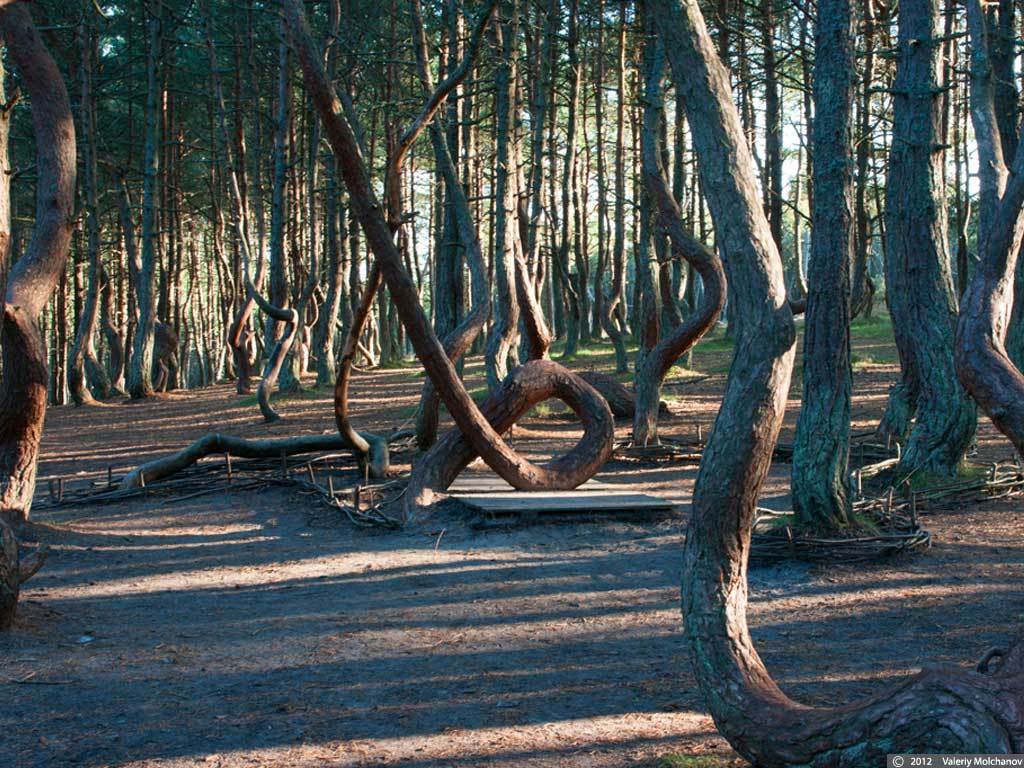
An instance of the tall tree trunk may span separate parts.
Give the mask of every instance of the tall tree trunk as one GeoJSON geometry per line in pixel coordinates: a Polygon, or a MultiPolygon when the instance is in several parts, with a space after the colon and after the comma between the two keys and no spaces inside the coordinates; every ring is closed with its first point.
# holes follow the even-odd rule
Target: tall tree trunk
{"type": "Polygon", "coordinates": [[[867,207],[867,192],[869,181],[868,167],[873,146],[871,115],[872,97],[875,86],[875,34],[874,0],[863,0],[863,34],[864,62],[861,80],[859,106],[857,118],[855,217],[856,230],[851,303],[851,316],[855,317],[868,310],[873,300],[875,286],[867,267],[871,251],[871,223],[867,207]]]}
{"type": "Polygon", "coordinates": [[[849,523],[848,466],[852,380],[850,345],[852,238],[851,116],[855,85],[853,16],[850,0],[819,0],[814,72],[814,139],[813,174],[814,196],[803,358],[803,399],[796,430],[792,472],[792,500],[799,524],[814,529],[833,529],[849,523]]]}
{"type": "MultiPolygon", "coordinates": [[[[625,143],[624,134],[625,108],[618,108],[616,112],[615,179],[614,226],[612,257],[612,290],[605,307],[603,322],[605,331],[611,339],[615,350],[616,371],[622,373],[628,371],[628,361],[625,343],[624,310],[626,274],[625,257],[625,143]]],[[[625,85],[626,3],[620,5],[618,31],[617,95],[619,104],[623,106],[627,102],[625,85]]]]}
{"type": "Polygon", "coordinates": [[[3,361],[3,378],[0,387],[0,521],[16,524],[28,518],[34,494],[39,444],[45,415],[48,378],[45,343],[39,328],[40,313],[49,301],[65,268],[72,231],[76,164],[75,130],[67,92],[58,69],[37,33],[25,3],[0,4],[0,31],[30,99],[37,149],[36,168],[38,173],[35,230],[27,250],[11,270],[6,289],[0,333],[3,361]]]}
{"type": "Polygon", "coordinates": [[[953,358],[953,339],[957,313],[947,244],[946,209],[942,153],[938,151],[941,133],[941,95],[939,65],[939,8],[937,0],[914,0],[901,4],[899,54],[894,91],[893,138],[886,195],[888,246],[886,271],[887,295],[902,366],[902,381],[890,393],[890,401],[881,428],[883,434],[902,439],[914,418],[899,468],[902,474],[921,470],[941,475],[954,475],[973,438],[976,426],[976,408],[956,379],[953,358]]]}
{"type": "Polygon", "coordinates": [[[94,99],[92,85],[93,52],[95,44],[91,31],[86,31],[84,23],[79,37],[82,57],[80,72],[81,81],[80,126],[82,135],[84,180],[82,184],[85,198],[88,260],[86,291],[68,366],[68,386],[74,405],[91,404],[93,400],[88,384],[92,384],[101,399],[110,395],[110,381],[96,354],[94,338],[100,312],[100,293],[103,273],[100,252],[100,228],[97,198],[97,169],[93,109],[94,99]]]}
{"type": "Polygon", "coordinates": [[[129,394],[134,400],[153,396],[152,374],[156,311],[157,240],[159,236],[156,225],[157,188],[159,159],[160,127],[162,123],[163,103],[158,76],[160,52],[162,47],[162,0],[151,0],[147,5],[149,15],[149,49],[147,61],[147,96],[145,118],[145,140],[143,173],[142,249],[136,289],[139,320],[134,335],[127,384],[129,394]]]}
{"type": "Polygon", "coordinates": [[[506,378],[509,370],[508,359],[514,349],[515,337],[519,319],[519,308],[515,287],[515,242],[518,237],[517,216],[518,208],[515,197],[513,144],[516,140],[516,94],[515,55],[518,49],[517,40],[518,25],[516,19],[517,9],[514,1],[503,3],[499,10],[501,21],[495,25],[495,40],[501,54],[495,75],[496,167],[495,196],[495,221],[493,243],[493,263],[495,294],[492,327],[488,338],[485,358],[488,387],[493,390],[506,378]]]}
{"type": "Polygon", "coordinates": [[[564,356],[569,359],[577,353],[585,318],[582,298],[580,270],[572,273],[569,256],[572,245],[572,192],[576,172],[577,152],[577,114],[579,107],[580,83],[580,67],[578,55],[578,0],[569,0],[568,37],[569,94],[567,104],[566,146],[561,181],[561,230],[555,265],[558,272],[567,311],[567,335],[564,356]]]}

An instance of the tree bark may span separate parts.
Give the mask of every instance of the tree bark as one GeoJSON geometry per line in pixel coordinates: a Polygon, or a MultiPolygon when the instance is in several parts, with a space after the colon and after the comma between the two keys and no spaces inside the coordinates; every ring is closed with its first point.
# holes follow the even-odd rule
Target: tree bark
{"type": "Polygon", "coordinates": [[[134,335],[127,384],[129,395],[134,399],[150,398],[154,393],[151,376],[152,372],[156,311],[157,230],[156,226],[157,188],[163,105],[158,77],[159,61],[162,44],[162,0],[151,0],[147,5],[150,16],[149,27],[149,49],[147,61],[147,96],[145,118],[145,141],[143,171],[142,244],[140,266],[136,283],[136,297],[139,319],[134,335]]]}
{"type": "Polygon", "coordinates": [[[83,181],[87,237],[88,264],[85,296],[68,365],[68,387],[74,404],[78,406],[94,403],[89,386],[90,382],[101,399],[108,397],[111,389],[109,377],[97,358],[94,337],[100,314],[100,296],[103,273],[100,254],[100,226],[97,199],[97,168],[93,111],[94,102],[92,78],[94,39],[91,33],[85,30],[84,25],[79,38],[82,51],[80,120],[84,152],[83,162],[84,176],[83,181]]]}
{"type": "Polygon", "coordinates": [[[517,50],[518,25],[515,17],[517,10],[514,2],[505,2],[500,10],[501,22],[495,25],[495,41],[501,53],[495,76],[496,165],[493,263],[495,294],[492,323],[485,354],[485,364],[488,387],[493,390],[508,375],[510,354],[514,351],[515,337],[519,319],[519,306],[515,285],[515,240],[518,236],[517,219],[518,208],[514,195],[514,144],[516,140],[516,80],[514,56],[517,50]]]}
{"type": "MultiPolygon", "coordinates": [[[[725,305],[726,295],[726,279],[721,261],[716,254],[692,237],[686,230],[681,209],[667,182],[652,121],[646,119],[642,136],[642,166],[646,192],[657,210],[656,221],[661,234],[668,236],[674,256],[687,262],[702,279],[704,290],[700,303],[685,321],[681,323],[638,358],[634,384],[636,403],[633,424],[633,440],[635,445],[658,444],[658,422],[661,404],[661,387],[665,377],[677,360],[685,354],[713,327],[725,305]]],[[[654,37],[655,25],[649,11],[644,23],[648,30],[646,60],[646,110],[656,114],[662,102],[661,85],[665,54],[660,38],[654,37]]]]}
{"type": "MultiPolygon", "coordinates": [[[[623,374],[629,368],[625,342],[624,314],[625,288],[625,177],[624,157],[625,145],[624,132],[625,108],[616,109],[615,183],[614,226],[612,257],[612,286],[611,293],[606,303],[603,321],[605,331],[612,341],[615,352],[616,371],[623,374]]],[[[620,6],[618,37],[617,92],[620,105],[625,104],[625,75],[626,3],[620,6]]]]}
{"type": "Polygon", "coordinates": [[[736,307],[737,352],[729,375],[725,398],[707,445],[697,479],[682,568],[685,625],[696,677],[718,728],[734,748],[751,763],[772,768],[797,765],[861,768],[897,752],[1012,752],[1024,736],[1024,648],[997,654],[1002,664],[984,666],[981,672],[933,668],[859,703],[833,709],[803,706],[787,698],[774,682],[756,652],[746,621],[748,555],[756,505],[783,417],[793,359],[794,327],[786,299],[782,265],[757,198],[750,159],[724,68],[716,56],[696,0],[650,0],[670,58],[677,87],[682,87],[695,146],[736,307]]]}
{"type": "Polygon", "coordinates": [[[849,524],[848,466],[852,383],[850,352],[851,275],[853,257],[852,164],[851,121],[855,84],[853,15],[850,0],[819,0],[814,79],[813,168],[814,197],[803,354],[803,398],[795,436],[791,493],[798,522],[806,528],[828,530],[849,524]]]}
{"type": "Polygon", "coordinates": [[[4,375],[0,389],[0,520],[14,525],[28,519],[34,494],[39,444],[45,415],[48,378],[45,343],[39,328],[39,318],[64,271],[71,239],[76,171],[75,129],[67,92],[57,66],[43,44],[23,3],[0,5],[0,31],[30,99],[37,149],[37,191],[35,228],[31,242],[10,273],[5,293],[0,339],[4,375]]]}
{"type": "Polygon", "coordinates": [[[943,475],[954,475],[972,440],[976,426],[976,409],[955,377],[953,339],[957,313],[947,244],[946,207],[942,154],[939,150],[941,131],[941,94],[939,70],[939,10],[937,0],[911,0],[900,5],[899,57],[894,85],[894,123],[886,197],[888,247],[886,271],[887,295],[903,371],[902,382],[891,391],[889,407],[880,428],[882,433],[902,440],[907,431],[909,417],[915,418],[897,471],[904,475],[918,470],[943,475]]]}
{"type": "MultiPolygon", "coordinates": [[[[592,464],[575,462],[569,467],[557,465],[538,468],[513,451],[490,425],[462,384],[452,363],[429,323],[419,302],[414,282],[404,270],[401,258],[370,182],[355,135],[325,74],[300,6],[295,0],[285,0],[285,14],[310,96],[324,124],[325,133],[339,161],[354,211],[359,219],[416,352],[461,432],[489,466],[514,487],[524,489],[574,488],[586,480],[592,464]]],[[[597,455],[611,450],[613,423],[606,406],[592,416],[601,427],[600,434],[587,448],[597,455]]],[[[418,24],[416,49],[422,76],[426,70],[421,24],[418,24]]],[[[412,0],[414,20],[419,18],[418,4],[412,0]]]]}

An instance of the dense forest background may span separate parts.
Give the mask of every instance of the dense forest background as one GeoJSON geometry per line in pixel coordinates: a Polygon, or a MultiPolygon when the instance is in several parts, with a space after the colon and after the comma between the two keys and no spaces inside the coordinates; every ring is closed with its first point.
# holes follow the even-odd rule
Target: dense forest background
{"type": "MultiPolygon", "coordinates": [[[[324,385],[333,379],[333,356],[367,275],[367,249],[339,187],[337,172],[285,42],[275,2],[84,3],[71,23],[67,4],[40,2],[34,8],[46,41],[66,76],[77,119],[80,165],[72,257],[43,321],[51,356],[51,403],[78,401],[126,388],[141,303],[150,302],[159,328],[174,332],[179,346],[165,386],[191,388],[234,377],[248,390],[251,361],[272,349],[280,326],[250,314],[243,255],[232,229],[232,204],[218,121],[225,120],[239,171],[255,258],[252,280],[274,305],[296,307],[304,322],[281,385],[294,389],[307,358],[324,385]],[[214,73],[220,78],[224,114],[214,95],[214,73]],[[151,301],[139,287],[151,278],[155,289],[151,301]]],[[[503,22],[487,31],[471,72],[445,105],[447,141],[475,215],[492,284],[503,291],[503,231],[520,226],[543,309],[568,354],[596,338],[642,337],[645,322],[671,330],[699,304],[701,280],[657,238],[648,237],[651,206],[641,178],[641,137],[644,115],[643,27],[631,2],[502,2],[503,22]],[[517,204],[506,212],[497,200],[509,166],[517,204]],[[643,295],[653,288],[654,318],[643,295]]],[[[811,4],[721,1],[705,9],[720,55],[730,66],[737,103],[760,176],[765,211],[784,258],[791,299],[804,298],[810,235],[814,41],[811,4]]],[[[380,172],[398,132],[416,116],[422,102],[406,2],[312,3],[312,22],[328,40],[327,66],[356,109],[364,154],[380,172]]],[[[894,4],[864,1],[857,9],[857,90],[854,120],[855,202],[854,314],[871,314],[884,296],[885,184],[892,133],[894,4]]],[[[463,257],[430,145],[415,145],[402,172],[407,224],[400,231],[401,250],[440,334],[454,327],[467,312],[470,294],[463,257]]],[[[962,292],[975,248],[973,144],[968,123],[964,11],[952,1],[944,11],[943,153],[955,281],[962,292]]],[[[715,238],[681,107],[669,82],[657,117],[662,160],[689,231],[711,245],[715,238]]],[[[31,233],[34,149],[28,110],[11,103],[12,255],[16,259],[31,233]]],[[[444,1],[424,8],[433,69],[442,75],[460,61],[475,10],[444,1]]],[[[393,365],[412,353],[384,290],[363,342],[375,363],[393,365]]],[[[19,90],[16,73],[6,83],[9,100],[19,90]]]]}

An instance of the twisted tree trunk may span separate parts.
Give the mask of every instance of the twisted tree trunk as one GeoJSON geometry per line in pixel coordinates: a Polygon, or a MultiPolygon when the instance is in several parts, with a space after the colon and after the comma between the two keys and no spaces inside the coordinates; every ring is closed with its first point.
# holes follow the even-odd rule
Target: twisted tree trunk
{"type": "MultiPolygon", "coordinates": [[[[455,368],[430,325],[419,301],[415,284],[405,271],[390,229],[371,185],[358,143],[337,96],[326,76],[298,0],[285,0],[285,14],[310,96],[323,122],[326,135],[338,160],[353,206],[416,352],[461,432],[489,466],[514,487],[521,489],[559,489],[574,488],[589,478],[596,469],[595,462],[574,461],[567,466],[557,462],[547,466],[536,466],[519,455],[507,445],[481,412],[461,382],[455,368]]],[[[592,417],[599,426],[598,437],[587,444],[587,450],[598,456],[606,456],[611,449],[613,422],[607,407],[596,407],[592,417]]],[[[421,24],[417,24],[417,52],[422,74],[426,64],[421,24]]],[[[414,20],[419,18],[418,2],[411,0],[414,20]]]]}
{"type": "MultiPolygon", "coordinates": [[[[978,672],[955,669],[930,669],[860,703],[832,709],[810,707],[791,701],[776,685],[756,652],[746,621],[748,554],[756,504],[782,420],[793,362],[794,328],[786,300],[782,264],[757,198],[752,161],[731,96],[727,74],[716,55],[696,0],[648,0],[655,13],[678,87],[683,91],[694,144],[737,309],[737,352],[729,376],[725,397],[706,449],[697,481],[684,555],[683,611],[695,674],[718,728],[740,754],[756,765],[770,768],[795,765],[854,768],[880,763],[888,753],[916,751],[965,753],[1012,752],[1024,742],[1024,646],[998,654],[1000,664],[987,664],[978,672]]],[[[904,0],[903,11],[909,5],[922,0],[904,0]]]]}

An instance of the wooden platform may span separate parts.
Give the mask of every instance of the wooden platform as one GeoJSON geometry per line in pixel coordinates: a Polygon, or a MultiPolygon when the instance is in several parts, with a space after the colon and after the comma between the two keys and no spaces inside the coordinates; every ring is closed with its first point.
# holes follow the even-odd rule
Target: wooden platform
{"type": "Polygon", "coordinates": [[[476,512],[477,516],[472,524],[476,527],[493,527],[544,522],[577,521],[594,518],[645,519],[670,512],[675,504],[668,500],[593,480],[572,491],[528,492],[516,491],[495,475],[469,474],[460,478],[448,491],[451,496],[476,512]]]}
{"type": "MultiPolygon", "coordinates": [[[[504,480],[496,474],[475,472],[461,474],[447,491],[448,495],[457,496],[469,494],[518,493],[504,480]]],[[[592,479],[578,488],[573,492],[589,492],[609,490],[615,490],[617,487],[592,479]]]]}

